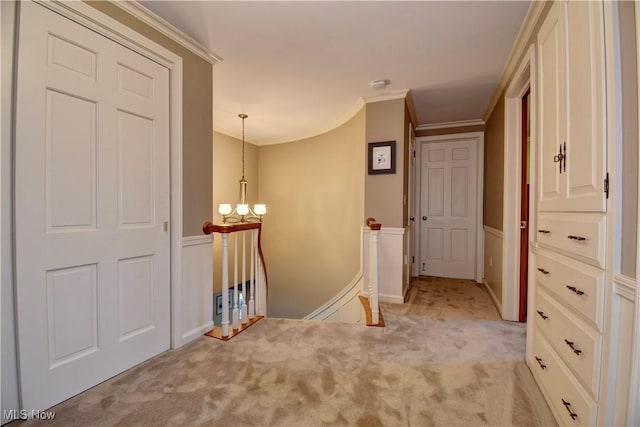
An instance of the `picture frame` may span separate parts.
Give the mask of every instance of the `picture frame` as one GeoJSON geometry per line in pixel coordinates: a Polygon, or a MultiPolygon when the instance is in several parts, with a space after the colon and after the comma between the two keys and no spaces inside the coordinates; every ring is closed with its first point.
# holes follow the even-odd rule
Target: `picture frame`
{"type": "Polygon", "coordinates": [[[368,144],[368,175],[383,174],[395,174],[396,170],[396,141],[386,141],[384,142],[373,142],[368,144]]]}

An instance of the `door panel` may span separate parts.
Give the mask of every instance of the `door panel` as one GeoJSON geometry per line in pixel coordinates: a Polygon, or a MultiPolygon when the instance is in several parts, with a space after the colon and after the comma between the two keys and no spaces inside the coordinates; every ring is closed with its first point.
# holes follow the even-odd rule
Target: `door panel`
{"type": "Polygon", "coordinates": [[[561,2],[555,2],[552,7],[547,18],[544,22],[537,39],[538,63],[538,90],[539,156],[539,199],[538,206],[541,211],[559,210],[563,204],[561,191],[559,163],[554,162],[554,157],[559,153],[560,147],[565,141],[564,92],[564,61],[563,12],[565,5],[561,2]]]}
{"type": "Polygon", "coordinates": [[[421,181],[420,245],[421,249],[420,274],[446,277],[475,279],[476,210],[476,187],[474,183],[476,172],[477,143],[475,139],[445,139],[442,141],[423,143],[421,155],[421,181]]]}
{"type": "Polygon", "coordinates": [[[587,211],[606,212],[606,203],[604,188],[604,172],[606,168],[605,131],[602,118],[604,111],[604,69],[605,63],[603,41],[603,5],[599,2],[567,2],[567,45],[571,47],[567,52],[567,85],[568,95],[567,99],[568,127],[566,173],[566,211],[587,211]],[[589,35],[589,40],[585,43],[585,34],[589,35]]]}
{"type": "Polygon", "coordinates": [[[167,69],[33,2],[21,3],[17,82],[15,183],[17,307],[22,403],[28,409],[45,409],[169,348],[169,237],[161,223],[169,220],[169,98],[167,69]]]}

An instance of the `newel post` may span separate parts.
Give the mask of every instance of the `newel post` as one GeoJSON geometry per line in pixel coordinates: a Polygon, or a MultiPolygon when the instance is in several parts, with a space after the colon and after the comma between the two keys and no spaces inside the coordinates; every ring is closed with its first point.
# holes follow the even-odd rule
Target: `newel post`
{"type": "Polygon", "coordinates": [[[381,228],[381,224],[376,222],[374,218],[368,218],[366,223],[370,230],[369,248],[369,299],[372,316],[372,323],[377,324],[379,321],[379,300],[378,296],[379,290],[379,276],[378,253],[378,236],[381,228]]]}

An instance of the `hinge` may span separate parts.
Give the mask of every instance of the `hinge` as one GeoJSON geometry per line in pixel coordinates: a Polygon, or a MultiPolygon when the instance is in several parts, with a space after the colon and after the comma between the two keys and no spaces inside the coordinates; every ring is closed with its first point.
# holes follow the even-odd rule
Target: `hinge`
{"type": "Polygon", "coordinates": [[[609,174],[607,171],[606,176],[604,182],[604,190],[607,200],[609,197],[609,174]]]}

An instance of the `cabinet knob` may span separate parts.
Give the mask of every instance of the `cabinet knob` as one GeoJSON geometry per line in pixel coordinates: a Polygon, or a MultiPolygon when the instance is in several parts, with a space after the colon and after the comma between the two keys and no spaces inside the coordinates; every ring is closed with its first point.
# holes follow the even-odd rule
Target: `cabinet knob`
{"type": "Polygon", "coordinates": [[[548,319],[548,316],[543,312],[539,310],[537,310],[538,315],[544,320],[548,319]]]}
{"type": "Polygon", "coordinates": [[[538,271],[545,275],[548,275],[550,272],[542,268],[537,268],[538,271]]]}
{"type": "Polygon", "coordinates": [[[542,359],[536,356],[535,359],[539,365],[541,369],[545,370],[547,366],[544,364],[542,359]]]}
{"type": "Polygon", "coordinates": [[[552,232],[549,230],[543,229],[539,229],[538,232],[542,234],[549,234],[552,232]]]}
{"type": "Polygon", "coordinates": [[[586,237],[574,235],[568,235],[567,238],[571,240],[582,241],[586,241],[587,239],[586,237]]]}

